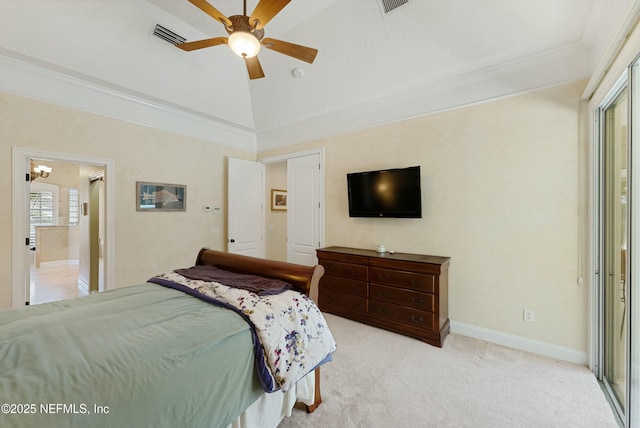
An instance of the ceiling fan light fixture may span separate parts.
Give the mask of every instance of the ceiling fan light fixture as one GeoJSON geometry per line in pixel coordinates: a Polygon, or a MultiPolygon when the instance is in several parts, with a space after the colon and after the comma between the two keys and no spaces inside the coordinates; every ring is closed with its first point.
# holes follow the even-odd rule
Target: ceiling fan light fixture
{"type": "Polygon", "coordinates": [[[225,44],[237,55],[243,58],[251,80],[265,77],[263,69],[257,56],[262,45],[271,50],[308,63],[313,63],[319,50],[271,38],[264,38],[264,26],[286,6],[292,0],[255,0],[257,4],[251,15],[247,15],[246,0],[243,1],[244,7],[242,15],[234,15],[227,17],[208,2],[212,0],[189,0],[192,4],[217,21],[223,24],[230,37],[218,37],[175,44],[178,48],[184,51],[190,51],[225,44]]]}
{"type": "Polygon", "coordinates": [[[235,31],[228,37],[228,45],[233,52],[240,57],[249,58],[256,56],[260,50],[260,42],[257,37],[250,33],[245,31],[235,31]]]}

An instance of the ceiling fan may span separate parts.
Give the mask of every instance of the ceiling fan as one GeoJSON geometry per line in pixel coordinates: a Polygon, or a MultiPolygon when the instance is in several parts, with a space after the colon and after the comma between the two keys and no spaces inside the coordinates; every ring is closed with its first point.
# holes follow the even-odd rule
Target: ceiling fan
{"type": "Polygon", "coordinates": [[[187,0],[191,3],[216,20],[222,23],[230,37],[219,37],[184,43],[175,45],[180,49],[190,51],[224,44],[228,44],[233,52],[244,58],[250,79],[256,79],[265,77],[263,70],[257,56],[261,46],[312,64],[318,51],[315,49],[271,38],[264,38],[264,26],[292,0],[260,0],[252,14],[247,17],[246,0],[244,0],[244,15],[225,16],[205,0],[187,0]]]}

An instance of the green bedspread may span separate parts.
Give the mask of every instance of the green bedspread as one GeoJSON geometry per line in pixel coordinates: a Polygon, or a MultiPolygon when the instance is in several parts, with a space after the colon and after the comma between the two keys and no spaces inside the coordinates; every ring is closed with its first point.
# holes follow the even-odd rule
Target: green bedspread
{"type": "Polygon", "coordinates": [[[44,304],[21,309],[0,311],[0,427],[226,427],[263,392],[256,378],[250,329],[246,322],[234,312],[206,303],[179,291],[152,284],[143,284],[77,299],[44,304]]]}

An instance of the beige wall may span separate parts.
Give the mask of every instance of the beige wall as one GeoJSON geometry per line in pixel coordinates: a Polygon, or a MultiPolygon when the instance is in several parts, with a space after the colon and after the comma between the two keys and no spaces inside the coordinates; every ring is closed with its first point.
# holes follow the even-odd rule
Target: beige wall
{"type": "MultiPolygon", "coordinates": [[[[396,251],[452,256],[450,275],[450,316],[451,320],[581,350],[587,351],[587,316],[586,289],[576,285],[579,274],[579,208],[584,202],[578,186],[579,159],[585,161],[580,149],[586,123],[579,122],[581,82],[346,134],[259,154],[260,159],[320,146],[325,147],[325,244],[372,248],[379,242],[396,251]],[[346,172],[413,165],[422,166],[423,219],[357,219],[347,217],[346,172]],[[535,310],[535,323],[522,322],[522,308],[535,310]]],[[[116,281],[119,287],[142,282],[155,273],[191,264],[200,246],[225,249],[226,215],[215,216],[202,210],[202,205],[221,206],[226,213],[226,156],[253,159],[255,154],[0,92],[0,188],[7,196],[11,190],[11,146],[115,159],[116,171],[116,281]],[[135,180],[186,184],[188,188],[187,213],[140,213],[135,211],[135,180]]],[[[11,241],[0,240],[0,306],[10,306],[11,241]]],[[[11,204],[0,205],[0,235],[11,237],[11,204]]]]}
{"type": "Polygon", "coordinates": [[[266,231],[266,238],[265,243],[266,253],[266,257],[274,260],[287,261],[287,211],[271,211],[271,189],[287,190],[287,162],[284,161],[271,164],[267,164],[265,169],[266,179],[265,205],[266,219],[265,223],[266,231]]]}
{"type": "Polygon", "coordinates": [[[325,147],[325,244],[372,248],[379,242],[396,251],[450,256],[450,317],[453,321],[546,342],[587,352],[587,289],[576,284],[579,273],[579,207],[583,200],[578,185],[580,138],[584,138],[586,124],[579,121],[581,110],[580,95],[586,83],[578,82],[486,103],[323,139],[283,149],[260,153],[259,159],[321,146],[325,147]],[[364,219],[348,217],[346,176],[347,172],[418,165],[422,168],[423,219],[364,219]],[[535,323],[524,323],[523,308],[535,311],[535,323]]]}
{"type": "Polygon", "coordinates": [[[56,261],[78,260],[79,250],[79,227],[61,226],[36,226],[36,238],[35,267],[40,267],[40,263],[56,261]]]}
{"type": "MultiPolygon", "coordinates": [[[[219,249],[226,249],[226,214],[217,216],[202,210],[203,205],[220,206],[226,213],[226,173],[228,156],[254,160],[254,154],[162,131],[9,94],[0,92],[0,190],[6,195],[11,195],[11,146],[111,159],[115,160],[116,186],[116,248],[116,282],[119,287],[143,282],[153,275],[168,270],[193,264],[198,250],[203,246],[219,249]],[[182,184],[187,185],[187,212],[135,212],[135,184],[136,180],[182,184]],[[219,227],[219,233],[214,233],[214,227],[219,227]]],[[[0,307],[9,307],[11,303],[11,203],[0,205],[0,256],[0,307]]]]}
{"type": "Polygon", "coordinates": [[[42,164],[53,168],[48,178],[37,178],[36,182],[52,184],[68,188],[78,188],[79,176],[79,167],[77,163],[73,163],[57,161],[46,159],[34,159],[35,165],[42,164]]]}

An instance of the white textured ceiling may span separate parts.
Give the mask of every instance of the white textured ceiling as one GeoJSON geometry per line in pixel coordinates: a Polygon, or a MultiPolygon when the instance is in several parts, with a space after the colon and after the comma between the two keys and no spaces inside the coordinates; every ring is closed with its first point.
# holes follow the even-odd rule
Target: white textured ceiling
{"type": "MultiPolygon", "coordinates": [[[[531,89],[589,77],[624,21],[633,0],[410,0],[408,4],[383,17],[378,0],[294,0],[265,27],[266,36],[320,49],[315,62],[311,65],[263,48],[259,56],[266,78],[249,81],[244,63],[224,45],[186,53],[150,35],[151,29],[156,22],[192,40],[227,35],[223,27],[185,0],[0,0],[0,54],[18,56],[23,60],[155,103],[166,106],[255,135],[260,150],[386,122],[531,89]],[[303,69],[304,77],[296,80],[290,71],[297,66],[303,69]]],[[[208,0],[227,16],[242,13],[242,0],[208,0]]],[[[258,0],[248,0],[248,12],[252,11],[258,0]]]]}

